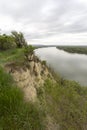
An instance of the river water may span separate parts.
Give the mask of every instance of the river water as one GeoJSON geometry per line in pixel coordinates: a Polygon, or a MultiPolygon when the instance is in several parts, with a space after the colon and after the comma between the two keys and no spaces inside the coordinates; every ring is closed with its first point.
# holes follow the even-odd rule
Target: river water
{"type": "Polygon", "coordinates": [[[65,79],[74,80],[78,82],[82,85],[87,86],[87,55],[81,54],[74,54],[68,53],[62,50],[60,50],[55,47],[49,47],[47,48],[40,48],[35,50],[35,54],[42,60],[46,60],[47,64],[51,66],[51,68],[52,68],[58,73],[65,79]]]}

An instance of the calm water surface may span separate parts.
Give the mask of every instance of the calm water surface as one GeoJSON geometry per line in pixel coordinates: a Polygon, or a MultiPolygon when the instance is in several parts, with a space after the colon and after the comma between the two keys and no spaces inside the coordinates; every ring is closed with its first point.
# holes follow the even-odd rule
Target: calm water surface
{"type": "Polygon", "coordinates": [[[82,85],[83,85],[87,86],[87,55],[79,54],[74,54],[68,53],[64,51],[57,49],[54,47],[51,47],[47,48],[42,48],[35,50],[36,55],[39,57],[41,58],[39,59],[46,60],[49,66],[50,65],[56,72],[60,73],[61,76],[66,79],[74,80],[78,82],[82,85]]]}

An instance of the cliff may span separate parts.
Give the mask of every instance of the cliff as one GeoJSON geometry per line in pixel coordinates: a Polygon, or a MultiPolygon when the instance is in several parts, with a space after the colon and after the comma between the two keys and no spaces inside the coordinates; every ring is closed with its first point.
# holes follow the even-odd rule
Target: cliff
{"type": "MultiPolygon", "coordinates": [[[[5,66],[5,70],[12,75],[12,76],[18,87],[22,89],[24,93],[24,95],[25,101],[34,103],[36,102],[40,104],[42,102],[43,105],[44,101],[41,101],[39,100],[38,95],[38,90],[41,89],[39,90],[43,89],[44,84],[47,79],[50,79],[53,83],[57,83],[56,82],[54,78],[48,68],[45,63],[41,61],[33,54],[31,55],[29,55],[27,60],[26,61],[21,67],[15,64],[15,62],[9,63],[8,62],[5,66]]],[[[53,130],[53,129],[57,130],[58,127],[54,120],[49,114],[47,114],[45,120],[46,124],[45,122],[46,128],[48,130],[53,130]]],[[[41,107],[44,107],[42,104],[41,107]]],[[[45,107],[44,109],[46,109],[45,107]]]]}
{"type": "Polygon", "coordinates": [[[46,65],[45,61],[41,61],[32,53],[25,55],[24,52],[24,48],[20,49],[10,50],[10,53],[9,51],[5,52],[1,52],[0,66],[3,66],[2,68],[0,67],[0,112],[1,116],[0,121],[1,122],[0,128],[5,129],[20,130],[18,129],[25,130],[29,130],[27,129],[34,130],[72,130],[70,129],[77,130],[87,130],[87,89],[86,87],[82,87],[77,83],[73,81],[64,80],[63,78],[55,77],[57,75],[52,73],[46,65]],[[3,69],[7,70],[5,71],[5,73],[3,69]],[[13,78],[15,80],[12,80],[12,76],[13,78]],[[22,94],[21,92],[23,92],[23,96],[22,94]]]}
{"type": "Polygon", "coordinates": [[[1,35],[0,46],[0,130],[87,130],[87,87],[80,86],[80,84],[74,81],[64,80],[66,79],[61,78],[58,76],[51,70],[46,66],[46,62],[44,61],[40,61],[33,53],[35,48],[27,45],[22,33],[13,32],[13,38],[12,35],[8,36],[9,35],[1,35]]]}
{"type": "Polygon", "coordinates": [[[48,80],[48,78],[55,82],[55,81],[52,75],[49,71],[47,66],[42,62],[33,54],[31,55],[29,55],[27,60],[25,62],[21,67],[15,64],[15,62],[9,63],[5,65],[5,68],[7,72],[11,74],[17,84],[24,92],[24,93],[26,100],[30,101],[34,101],[33,102],[37,100],[37,93],[36,89],[39,87],[43,86],[44,83],[47,78],[48,80]]]}

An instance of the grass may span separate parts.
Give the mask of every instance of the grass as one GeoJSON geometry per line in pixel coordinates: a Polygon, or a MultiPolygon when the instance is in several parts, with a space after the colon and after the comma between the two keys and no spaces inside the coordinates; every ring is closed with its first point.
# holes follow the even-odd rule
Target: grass
{"type": "Polygon", "coordinates": [[[0,64],[3,65],[9,62],[19,62],[20,60],[20,62],[24,61],[24,51],[23,50],[25,49],[21,48],[23,49],[16,48],[15,49],[11,49],[6,51],[0,51],[0,64]]]}
{"type": "MultiPolygon", "coordinates": [[[[38,100],[38,102],[34,103],[30,102],[26,102],[24,99],[24,94],[22,90],[18,87],[16,85],[10,74],[8,74],[4,71],[2,67],[0,67],[0,130],[46,130],[46,116],[47,116],[51,117],[58,126],[60,130],[86,130],[87,128],[87,89],[86,87],[82,87],[77,83],[73,81],[71,81],[65,80],[58,75],[56,75],[54,71],[49,67],[48,68],[50,72],[51,72],[57,83],[54,83],[48,79],[45,82],[43,86],[36,88],[38,100]]],[[[19,49],[17,48],[12,50],[2,51],[0,53],[0,65],[4,66],[6,64],[10,62],[14,62],[19,65],[24,62],[24,48],[19,49]]],[[[42,62],[43,65],[47,64],[44,62],[42,62]]],[[[50,75],[47,76],[50,77],[50,75]]]]}
{"type": "Polygon", "coordinates": [[[51,82],[53,81],[47,80],[46,79],[45,85],[44,83],[43,89],[38,90],[38,98],[40,98],[41,102],[45,102],[45,104],[44,105],[48,115],[50,115],[50,117],[54,118],[55,122],[56,122],[60,129],[61,130],[86,130],[87,128],[87,89],[86,87],[82,87],[77,83],[73,81],[63,80],[62,83],[63,84],[59,83],[55,84],[51,82]],[[43,90],[44,88],[44,91],[41,91],[43,90]]]}
{"type": "Polygon", "coordinates": [[[35,103],[33,104],[29,102],[29,103],[24,101],[24,95],[22,91],[22,90],[19,89],[15,84],[11,76],[3,71],[3,70],[0,66],[0,130],[44,130],[44,123],[43,123],[45,116],[44,111],[40,110],[37,104],[35,103]]]}

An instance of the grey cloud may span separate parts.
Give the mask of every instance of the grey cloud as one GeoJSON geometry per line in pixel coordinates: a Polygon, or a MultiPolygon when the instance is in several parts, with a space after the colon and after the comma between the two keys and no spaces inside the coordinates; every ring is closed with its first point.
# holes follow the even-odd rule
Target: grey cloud
{"type": "Polygon", "coordinates": [[[0,9],[0,14],[7,15],[5,16],[9,16],[13,19],[14,23],[18,22],[23,24],[24,30],[25,35],[31,39],[47,37],[53,35],[60,33],[76,33],[87,32],[87,24],[86,26],[87,20],[87,4],[83,3],[85,2],[82,3],[78,0],[43,0],[45,1],[37,0],[14,0],[16,1],[11,0],[7,0],[7,4],[5,0],[1,0],[0,9]],[[28,28],[30,24],[36,26],[37,30],[37,32],[32,32],[28,34],[26,34],[26,32],[25,28],[28,28]],[[54,7],[51,9],[48,9],[47,12],[43,13],[43,9],[44,11],[45,7],[47,7],[49,8],[50,6],[50,5],[54,7]],[[52,4],[53,2],[53,6],[52,4]],[[41,31],[42,29],[42,33],[41,31]]]}

